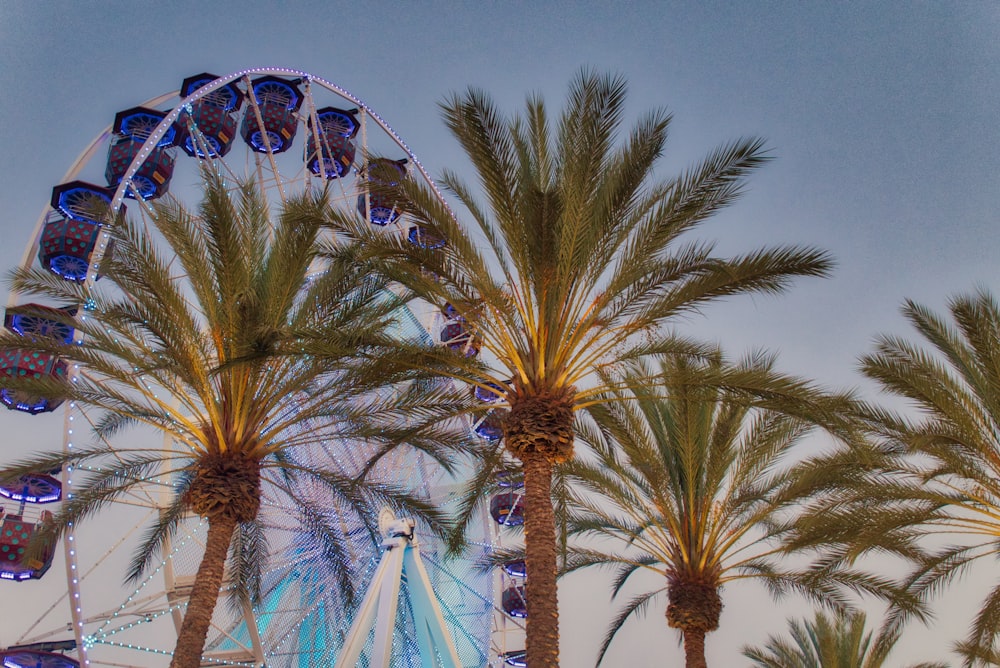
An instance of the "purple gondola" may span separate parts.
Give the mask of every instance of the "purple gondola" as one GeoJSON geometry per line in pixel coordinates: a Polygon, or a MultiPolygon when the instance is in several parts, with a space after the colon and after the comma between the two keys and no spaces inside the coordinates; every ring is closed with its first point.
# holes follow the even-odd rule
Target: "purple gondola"
{"type": "Polygon", "coordinates": [[[307,120],[308,132],[306,159],[308,168],[314,174],[329,179],[340,178],[348,173],[355,159],[356,149],[353,139],[357,133],[360,125],[356,117],[357,109],[345,110],[332,107],[326,107],[316,111],[316,129],[313,128],[313,121],[311,117],[307,120]]]}
{"type": "Polygon", "coordinates": [[[43,474],[26,474],[21,476],[16,480],[6,485],[0,485],[0,495],[14,501],[35,504],[44,504],[56,502],[61,499],[62,486],[60,482],[51,475],[43,474]]]}
{"type": "Polygon", "coordinates": [[[28,650],[10,650],[0,653],[0,666],[7,668],[80,668],[79,662],[62,654],[42,651],[28,650]]]}
{"type": "Polygon", "coordinates": [[[250,94],[255,104],[248,104],[245,110],[241,127],[241,135],[248,146],[256,152],[282,153],[290,148],[298,127],[298,111],[303,102],[303,96],[295,83],[273,76],[263,76],[252,81],[250,94]]]}
{"type": "Polygon", "coordinates": [[[26,518],[22,515],[10,515],[4,514],[0,520],[0,579],[18,581],[41,578],[51,566],[56,544],[53,539],[42,546],[39,554],[29,555],[27,549],[33,535],[40,529],[41,525],[52,521],[53,517],[51,512],[42,510],[37,519],[26,518]]]}
{"type": "Polygon", "coordinates": [[[495,494],[491,500],[490,507],[491,516],[499,524],[507,526],[518,526],[524,524],[524,511],[522,495],[512,491],[495,494]]]}
{"type": "Polygon", "coordinates": [[[519,471],[504,470],[498,472],[496,477],[497,481],[497,486],[501,488],[507,488],[520,489],[524,487],[523,478],[523,474],[519,471]]]}
{"type": "MultiPolygon", "coordinates": [[[[146,141],[163,119],[167,116],[166,112],[140,107],[118,112],[114,121],[112,143],[109,150],[105,175],[109,187],[117,188],[129,167],[146,141]]],[[[134,199],[138,197],[149,200],[159,198],[167,192],[173,174],[175,158],[173,148],[177,133],[172,125],[166,131],[131,179],[129,188],[124,192],[126,196],[134,199]]]]}
{"type": "Polygon", "coordinates": [[[452,320],[465,321],[465,318],[452,303],[446,303],[445,304],[441,311],[445,319],[452,320]]]}
{"type": "Polygon", "coordinates": [[[45,338],[69,344],[73,342],[74,334],[74,327],[63,320],[67,317],[73,318],[78,310],[72,307],[63,309],[54,308],[32,303],[10,307],[6,310],[4,318],[4,327],[20,336],[32,339],[45,338]]]}
{"type": "Polygon", "coordinates": [[[503,435],[502,418],[503,415],[501,411],[494,410],[489,412],[480,420],[475,425],[473,429],[476,434],[489,441],[497,441],[501,439],[503,435]]]}
{"type": "Polygon", "coordinates": [[[479,350],[478,343],[470,328],[464,322],[458,321],[445,326],[441,331],[440,337],[440,341],[453,350],[462,354],[467,357],[472,357],[478,354],[479,350]]]}
{"type": "Polygon", "coordinates": [[[415,226],[410,227],[408,231],[407,238],[409,242],[421,248],[432,250],[443,248],[446,244],[446,240],[436,234],[425,226],[415,226]]]}
{"type": "MultiPolygon", "coordinates": [[[[111,206],[113,190],[82,181],[73,181],[53,187],[50,203],[52,207],[68,218],[77,221],[100,225],[106,222],[111,206]]],[[[124,215],[126,207],[121,207],[118,215],[124,215]]]]}
{"type": "Polygon", "coordinates": [[[496,403],[503,400],[505,391],[503,387],[494,383],[486,383],[486,386],[474,386],[473,391],[473,396],[479,401],[490,404],[496,403]]]}
{"type": "Polygon", "coordinates": [[[526,578],[526,562],[522,559],[505,562],[502,566],[503,570],[512,577],[522,578],[526,578]]]}
{"type": "Polygon", "coordinates": [[[357,206],[358,213],[374,225],[385,226],[397,220],[401,213],[392,197],[379,189],[397,186],[399,182],[406,174],[407,159],[393,161],[385,158],[373,160],[364,170],[364,175],[369,185],[367,195],[363,193],[358,195],[357,206]],[[368,200],[368,215],[366,215],[366,195],[368,200]]]}
{"type": "Polygon", "coordinates": [[[528,616],[525,590],[524,586],[512,586],[503,591],[501,605],[504,611],[510,616],[516,618],[525,618],[528,616]]]}
{"type": "MultiPolygon", "coordinates": [[[[234,82],[214,89],[190,104],[186,114],[180,116],[177,123],[179,131],[177,142],[189,156],[202,158],[224,157],[230,150],[237,131],[238,121],[236,114],[243,102],[243,92],[234,82]]],[[[218,76],[208,73],[203,73],[184,79],[180,92],[181,98],[186,98],[199,89],[217,80],[218,76]]]]}

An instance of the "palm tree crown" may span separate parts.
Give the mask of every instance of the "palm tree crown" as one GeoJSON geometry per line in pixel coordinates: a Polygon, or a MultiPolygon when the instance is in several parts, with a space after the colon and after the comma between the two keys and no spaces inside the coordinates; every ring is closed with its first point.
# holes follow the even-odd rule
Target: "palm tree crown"
{"type": "MultiPolygon", "coordinates": [[[[581,457],[560,468],[569,492],[566,519],[567,533],[579,543],[571,547],[565,572],[598,565],[615,568],[614,596],[639,573],[655,573],[655,587],[630,599],[612,622],[597,659],[600,663],[618,631],[629,618],[644,612],[655,599],[666,594],[666,623],[682,632],[687,667],[705,667],[705,634],[718,628],[723,605],[721,592],[725,584],[750,578],[761,579],[774,594],[795,590],[824,602],[842,600],[835,590],[838,582],[877,591],[880,583],[860,573],[788,566],[778,538],[797,501],[787,493],[794,466],[781,463],[813,428],[811,423],[784,410],[774,401],[765,409],[744,392],[716,385],[726,367],[719,355],[700,361],[675,357],[661,360],[654,369],[644,364],[621,377],[614,399],[588,408],[577,434],[593,456],[581,457]]],[[[730,375],[757,376],[762,383],[785,384],[785,397],[804,399],[817,391],[808,385],[774,373],[771,357],[757,356],[737,364],[730,375]]]]}
{"type": "MultiPolygon", "coordinates": [[[[861,370],[891,395],[906,400],[916,413],[892,410],[875,405],[866,406],[864,414],[872,431],[870,441],[818,460],[810,477],[818,490],[794,540],[803,546],[815,540],[816,526],[838,527],[838,551],[830,557],[851,561],[868,552],[889,553],[916,563],[906,583],[912,596],[925,599],[939,592],[974,563],[996,558],[1000,526],[1000,306],[986,289],[950,299],[947,319],[912,301],[906,301],[902,311],[925,345],[914,344],[898,336],[881,335],[874,351],[861,359],[861,370]],[[955,544],[932,550],[922,539],[936,535],[955,544]]],[[[955,646],[967,665],[993,665],[1000,658],[995,641],[1000,624],[1000,589],[999,585],[987,591],[966,639],[955,646]]],[[[894,632],[910,617],[910,611],[896,610],[889,616],[885,632],[894,632]]]]}
{"type": "MultiPolygon", "coordinates": [[[[873,645],[871,632],[866,630],[865,613],[841,611],[830,615],[818,611],[812,621],[789,620],[788,624],[791,641],[771,635],[763,647],[743,647],[743,654],[752,661],[755,668],[880,668],[887,665],[888,653],[893,645],[873,645]]],[[[910,668],[947,668],[945,663],[919,663],[910,668]]]]}
{"type": "MultiPolygon", "coordinates": [[[[445,121],[472,165],[480,190],[468,186],[453,170],[444,173],[441,183],[466,210],[474,229],[465,229],[436,191],[407,180],[388,190],[415,223],[408,238],[377,234],[351,220],[342,221],[342,231],[364,240],[369,253],[382,258],[387,273],[430,303],[452,314],[466,341],[463,352],[482,350],[485,364],[469,364],[452,374],[501,396],[506,409],[501,421],[504,448],[520,461],[525,476],[528,583],[528,662],[535,668],[558,665],[555,531],[550,496],[552,466],[573,457],[573,412],[593,401],[605,388],[592,386],[593,371],[645,353],[692,348],[663,332],[665,323],[714,299],[741,292],[779,292],[797,276],[826,274],[832,264],[824,252],[806,248],[767,249],[728,259],[715,256],[711,244],[681,241],[681,236],[739,197],[747,174],[767,161],[759,139],[741,139],[713,151],[702,163],[674,178],[658,181],[653,172],[665,146],[671,116],[661,110],[647,113],[630,130],[623,127],[626,86],[622,78],[583,71],[571,82],[567,104],[554,124],[541,98],[530,96],[522,114],[506,119],[486,93],[473,89],[449,97],[442,105],[445,121]]],[[[471,484],[466,516],[494,475],[495,465],[484,465],[471,484]]]]}
{"type": "MultiPolygon", "coordinates": [[[[169,200],[155,204],[147,221],[118,221],[112,226],[115,252],[101,263],[102,281],[92,285],[69,283],[40,270],[19,270],[12,280],[17,292],[44,296],[59,303],[89,303],[87,315],[76,322],[68,314],[61,317],[84,336],[78,344],[5,336],[2,345],[51,352],[80,367],[74,383],[18,386],[13,380],[4,384],[14,390],[64,396],[103,413],[95,432],[103,440],[131,425],[149,425],[173,438],[173,451],[99,445],[34,458],[0,470],[0,479],[63,465],[86,466],[95,472],[74,484],[74,498],[65,504],[53,529],[58,532],[120,498],[154,474],[174,476],[176,493],[135,554],[129,577],[138,578],[187,511],[208,519],[207,545],[179,634],[172,666],[198,667],[230,550],[236,595],[248,601],[258,590],[263,527],[256,520],[265,483],[294,497],[299,483],[317,486],[367,519],[384,503],[425,519],[439,520],[439,514],[403,489],[353,478],[298,456],[300,446],[343,438],[361,439],[376,452],[404,442],[434,454],[451,432],[431,414],[445,395],[416,382],[394,393],[372,393],[418,376],[392,360],[390,331],[399,303],[391,299],[350,250],[323,242],[319,234],[330,217],[326,194],[307,194],[283,203],[277,222],[271,218],[268,202],[252,183],[234,185],[206,168],[204,198],[196,214],[169,200]],[[308,354],[315,340],[323,341],[324,357],[308,354]],[[311,268],[320,258],[326,258],[321,273],[311,268]],[[424,411],[407,410],[424,402],[424,411]]],[[[323,521],[325,511],[303,500],[300,506],[312,525],[323,521]]],[[[350,564],[339,564],[343,587],[350,587],[350,564]]],[[[331,555],[350,553],[332,546],[331,555]]]]}

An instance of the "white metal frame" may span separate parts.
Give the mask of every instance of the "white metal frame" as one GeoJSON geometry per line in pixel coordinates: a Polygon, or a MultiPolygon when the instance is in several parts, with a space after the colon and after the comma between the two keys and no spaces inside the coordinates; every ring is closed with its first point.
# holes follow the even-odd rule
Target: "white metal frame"
{"type": "Polygon", "coordinates": [[[335,668],[353,668],[357,665],[370,633],[374,626],[374,645],[368,665],[374,668],[389,668],[401,581],[406,576],[408,598],[412,608],[422,668],[461,668],[456,650],[420,556],[412,519],[395,519],[387,509],[382,511],[379,524],[385,538],[383,545],[385,551],[340,653],[335,668]]]}

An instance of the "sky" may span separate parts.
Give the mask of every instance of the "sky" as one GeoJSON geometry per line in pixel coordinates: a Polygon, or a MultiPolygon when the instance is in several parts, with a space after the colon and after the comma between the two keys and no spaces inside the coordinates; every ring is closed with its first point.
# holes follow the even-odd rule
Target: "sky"
{"type": "MultiPolygon", "coordinates": [[[[835,387],[875,394],[856,372],[856,362],[879,332],[910,334],[897,309],[906,297],[943,311],[948,297],[982,286],[1000,291],[995,275],[1000,203],[1000,4],[992,0],[960,2],[523,2],[200,2],[0,1],[0,268],[18,265],[52,188],[116,112],[177,88],[183,78],[204,71],[222,74],[252,67],[282,66],[321,76],[354,93],[387,120],[432,173],[468,167],[441,121],[437,105],[446,94],[473,86],[487,90],[506,111],[519,109],[528,93],[540,92],[554,109],[560,107],[570,78],[583,66],[624,75],[629,81],[628,111],[632,118],[657,106],[674,114],[670,142],[659,172],[664,177],[698,161],[714,147],[741,136],[763,136],[774,160],[751,178],[744,198],[701,227],[692,238],[716,242],[718,253],[734,254],[769,245],[792,244],[826,248],[838,262],[832,278],[801,280],[784,296],[733,298],[677,324],[680,331],[718,342],[734,356],[757,347],[777,352],[781,368],[835,387]]],[[[721,629],[707,639],[710,666],[742,665],[739,647],[785,629],[785,616],[807,609],[792,601],[775,603],[749,583],[725,590],[721,629]]],[[[612,609],[603,578],[574,576],[562,585],[563,666],[589,666],[612,609]]],[[[949,660],[947,646],[963,634],[976,584],[963,583],[941,601],[936,624],[910,629],[891,665],[927,659],[949,660]]],[[[616,641],[607,665],[638,668],[680,664],[681,650],[658,609],[616,641]]],[[[0,414],[4,451],[16,454],[60,446],[40,437],[39,422],[59,417],[0,414]]],[[[10,622],[11,585],[0,584],[0,630],[10,622]]]]}

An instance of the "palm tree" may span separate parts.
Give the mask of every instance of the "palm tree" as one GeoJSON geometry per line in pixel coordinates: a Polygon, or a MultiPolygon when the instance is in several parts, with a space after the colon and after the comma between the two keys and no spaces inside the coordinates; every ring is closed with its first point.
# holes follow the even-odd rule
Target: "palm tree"
{"type": "MultiPolygon", "coordinates": [[[[665,596],[667,626],[681,631],[687,668],[705,668],[705,635],[718,628],[723,605],[722,590],[728,583],[754,578],[763,582],[774,595],[796,590],[828,606],[846,602],[839,585],[887,596],[890,583],[850,569],[789,566],[779,540],[798,500],[785,491],[794,477],[794,466],[782,464],[815,426],[792,413],[802,412],[790,399],[817,393],[809,384],[776,374],[770,356],[756,355],[737,364],[732,374],[760,377],[759,383],[785,384],[784,399],[769,401],[766,408],[745,392],[716,385],[727,365],[716,355],[700,361],[678,357],[663,359],[653,368],[645,364],[604,385],[621,385],[605,402],[589,406],[577,434],[592,456],[578,458],[560,468],[568,496],[565,521],[568,537],[573,540],[564,571],[568,573],[593,566],[614,568],[613,598],[640,573],[655,573],[654,586],[629,600],[612,621],[597,658],[599,665],[623,624],[665,596]]],[[[845,398],[830,394],[829,402],[843,402],[845,398]]],[[[816,405],[823,400],[815,396],[807,401],[816,405]]]]}
{"type": "MultiPolygon", "coordinates": [[[[880,668],[887,665],[888,655],[898,637],[890,644],[872,644],[872,633],[866,630],[866,619],[864,613],[840,611],[830,615],[818,611],[813,620],[804,621],[788,620],[790,641],[771,635],[763,647],[744,646],[743,655],[751,660],[756,668],[880,668]]],[[[922,662],[910,668],[947,668],[947,664],[922,662]]]]}
{"type": "MultiPolygon", "coordinates": [[[[468,213],[473,229],[466,229],[436,191],[407,179],[380,194],[394,198],[414,223],[408,239],[374,232],[352,220],[341,220],[341,231],[365,242],[368,252],[383,259],[387,273],[426,301],[453,314],[466,343],[461,354],[482,349],[484,364],[456,366],[453,376],[500,395],[507,409],[502,418],[502,445],[522,466],[525,486],[528,587],[527,661],[534,668],[558,665],[557,558],[555,523],[550,494],[553,465],[573,458],[574,412],[594,401],[606,388],[590,385],[593,371],[647,353],[698,348],[664,332],[665,325],[711,301],[737,293],[779,293],[797,276],[824,276],[831,267],[829,256],[815,249],[785,247],[755,251],[731,259],[715,256],[711,244],[683,241],[680,237],[740,196],[746,175],[767,161],[761,139],[741,139],[714,150],[700,165],[662,182],[653,175],[666,141],[671,116],[660,109],[644,115],[624,136],[625,81],[584,70],[571,82],[567,105],[553,127],[541,97],[529,97],[523,114],[506,119],[486,93],[472,88],[441,103],[445,120],[470,162],[486,202],[452,170],[440,181],[468,213]]],[[[464,517],[468,517],[502,461],[498,451],[470,482],[464,517]]]]}
{"type": "MultiPolygon", "coordinates": [[[[873,434],[869,442],[818,460],[810,479],[802,485],[815,485],[816,493],[792,542],[804,546],[814,540],[818,523],[839,530],[838,550],[830,557],[849,561],[871,552],[889,553],[917,563],[906,583],[912,595],[925,599],[939,592],[975,563],[992,562],[998,553],[1000,523],[1000,305],[986,289],[955,297],[948,301],[949,318],[907,299],[901,312],[920,335],[923,346],[897,336],[883,335],[877,339],[875,351],[861,358],[861,370],[891,396],[905,400],[909,410],[893,410],[875,405],[867,405],[865,414],[873,434]],[[931,548],[925,538],[937,535],[937,549],[931,548]],[[959,542],[942,548],[943,541],[955,541],[959,542]]],[[[967,665],[996,665],[998,655],[996,641],[1000,623],[1000,585],[987,591],[966,638],[954,647],[967,665]]],[[[888,616],[888,631],[899,627],[909,616],[898,609],[888,616]]]]}
{"type": "MultiPolygon", "coordinates": [[[[67,465],[96,471],[86,480],[75,480],[73,499],[64,505],[52,530],[59,533],[160,472],[178,479],[175,496],[149,531],[133,560],[129,578],[138,579],[187,511],[208,519],[206,544],[170,665],[175,668],[197,668],[231,551],[237,596],[249,601],[259,588],[262,527],[256,522],[265,481],[294,496],[299,482],[317,486],[366,517],[384,504],[435,523],[441,515],[401,488],[357,479],[310,464],[296,455],[298,446],[333,439],[364,439],[377,451],[405,443],[436,455],[451,433],[433,412],[447,394],[424,383],[409,383],[407,390],[374,393],[419,377],[393,360],[390,340],[399,302],[391,299],[350,248],[323,242],[320,233],[330,216],[326,194],[305,194],[284,204],[275,225],[267,201],[253,183],[235,184],[206,168],[204,198],[197,214],[173,202],[157,203],[148,221],[122,221],[113,225],[114,256],[104,258],[100,283],[86,285],[66,282],[43,270],[19,270],[12,279],[14,290],[64,303],[89,304],[80,321],[45,310],[36,313],[76,328],[84,335],[80,345],[6,335],[1,345],[56,354],[81,369],[75,382],[26,383],[5,379],[7,389],[63,397],[103,412],[95,431],[102,440],[131,425],[148,425],[171,437],[180,446],[174,453],[103,445],[35,457],[0,470],[0,480],[67,465]],[[309,354],[311,341],[323,341],[324,358],[309,354]],[[322,272],[312,271],[313,263],[325,258],[322,272]]],[[[301,507],[313,526],[324,514],[304,501],[301,507]]]]}

